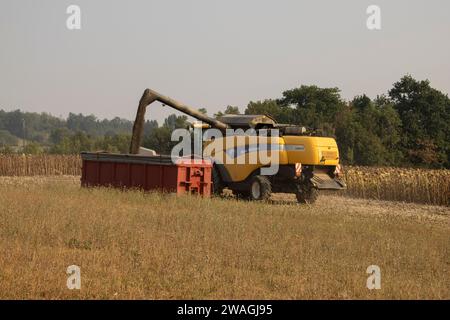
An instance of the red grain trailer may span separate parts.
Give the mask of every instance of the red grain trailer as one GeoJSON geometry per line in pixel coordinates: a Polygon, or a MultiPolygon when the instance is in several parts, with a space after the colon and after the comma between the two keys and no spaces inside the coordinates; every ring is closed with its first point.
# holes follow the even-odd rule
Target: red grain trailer
{"type": "Polygon", "coordinates": [[[88,152],[81,153],[82,163],[82,171],[81,184],[86,187],[93,186],[100,186],[124,188],[135,188],[145,190],[158,190],[166,192],[175,192],[178,194],[193,193],[205,196],[211,196],[212,182],[211,176],[212,166],[211,161],[202,159],[179,158],[172,162],[171,156],[148,156],[128,154],[96,153],[88,152]]]}

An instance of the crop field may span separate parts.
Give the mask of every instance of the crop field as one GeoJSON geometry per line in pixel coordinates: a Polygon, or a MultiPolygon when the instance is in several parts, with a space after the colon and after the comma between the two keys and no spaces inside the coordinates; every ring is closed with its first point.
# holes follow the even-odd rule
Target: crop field
{"type": "Polygon", "coordinates": [[[77,155],[4,155],[0,154],[0,176],[36,176],[40,175],[44,176],[49,175],[81,175],[81,157],[77,155]]]}
{"type": "MultiPolygon", "coordinates": [[[[411,202],[438,205],[450,205],[450,170],[410,169],[383,167],[355,167],[347,166],[345,170],[345,179],[348,185],[348,189],[338,194],[365,199],[388,200],[411,202]]],[[[0,176],[36,176],[59,175],[81,175],[81,158],[77,155],[0,155],[0,176]]]]}
{"type": "Polygon", "coordinates": [[[358,167],[347,167],[345,177],[348,187],[342,194],[354,197],[368,199],[390,200],[430,204],[445,205],[450,205],[450,170],[413,169],[409,168],[398,168],[386,167],[382,168],[372,167],[358,167]]]}
{"type": "Polygon", "coordinates": [[[123,191],[105,188],[84,189],[79,186],[79,176],[0,177],[0,299],[213,299],[362,299],[450,299],[450,207],[322,195],[314,206],[297,205],[291,195],[276,195],[268,204],[217,198],[205,199],[194,196],[177,197],[170,194],[123,191]],[[78,265],[81,271],[81,290],[69,290],[66,285],[67,277],[66,270],[69,265],[78,265]],[[367,277],[366,268],[375,264],[381,269],[381,289],[369,290],[366,286],[367,277]]]}

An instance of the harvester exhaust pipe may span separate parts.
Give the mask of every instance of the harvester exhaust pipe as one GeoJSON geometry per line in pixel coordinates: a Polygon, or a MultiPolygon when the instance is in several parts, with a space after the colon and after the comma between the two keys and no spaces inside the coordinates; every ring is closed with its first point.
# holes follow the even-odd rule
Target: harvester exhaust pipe
{"type": "Polygon", "coordinates": [[[211,118],[191,107],[190,107],[150,89],[146,89],[140,99],[135,121],[133,127],[130,149],[130,154],[138,154],[142,139],[144,126],[146,107],[153,102],[158,101],[173,108],[191,116],[208,124],[215,128],[224,131],[229,127],[226,124],[213,118],[211,118]]]}

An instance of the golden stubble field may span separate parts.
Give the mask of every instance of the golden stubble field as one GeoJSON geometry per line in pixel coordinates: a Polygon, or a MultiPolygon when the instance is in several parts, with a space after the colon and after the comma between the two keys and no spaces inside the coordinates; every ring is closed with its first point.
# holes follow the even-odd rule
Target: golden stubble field
{"type": "Polygon", "coordinates": [[[174,195],[133,191],[125,192],[109,189],[80,189],[78,177],[0,177],[0,299],[312,299],[380,299],[450,299],[450,208],[446,207],[355,199],[324,195],[315,206],[299,206],[288,196],[275,197],[271,203],[254,203],[229,199],[203,199],[192,196],[178,198],[174,195]],[[66,270],[69,265],[78,265],[81,269],[81,290],[69,290],[66,286],[67,277],[66,270]],[[369,265],[378,265],[381,269],[381,290],[368,290],[366,269],[369,265]]]}

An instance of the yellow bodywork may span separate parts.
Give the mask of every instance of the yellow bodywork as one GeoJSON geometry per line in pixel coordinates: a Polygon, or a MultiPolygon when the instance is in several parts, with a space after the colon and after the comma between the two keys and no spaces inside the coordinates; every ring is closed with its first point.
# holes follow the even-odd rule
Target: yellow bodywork
{"type": "Polygon", "coordinates": [[[339,152],[336,142],[333,138],[325,137],[303,136],[264,137],[258,136],[238,135],[221,138],[206,142],[204,148],[204,156],[211,156],[218,164],[223,164],[233,182],[237,182],[245,180],[252,172],[262,167],[266,167],[272,164],[286,165],[300,163],[303,165],[313,165],[334,166],[339,164],[339,152]],[[266,158],[260,151],[265,150],[264,145],[269,145],[266,158]]]}

